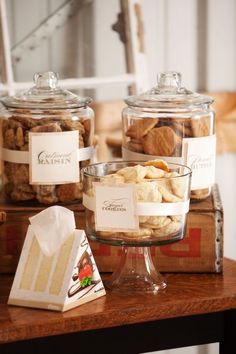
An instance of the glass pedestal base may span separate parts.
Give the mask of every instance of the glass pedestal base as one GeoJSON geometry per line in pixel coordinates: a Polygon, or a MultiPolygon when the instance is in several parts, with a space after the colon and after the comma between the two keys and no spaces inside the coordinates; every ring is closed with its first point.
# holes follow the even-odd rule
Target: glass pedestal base
{"type": "Polygon", "coordinates": [[[113,291],[138,292],[145,293],[143,292],[156,293],[161,290],[166,288],[167,284],[163,277],[159,273],[156,269],[153,263],[150,250],[150,247],[128,247],[124,246],[122,249],[122,253],[120,263],[115,271],[109,279],[105,282],[105,286],[113,291]]]}

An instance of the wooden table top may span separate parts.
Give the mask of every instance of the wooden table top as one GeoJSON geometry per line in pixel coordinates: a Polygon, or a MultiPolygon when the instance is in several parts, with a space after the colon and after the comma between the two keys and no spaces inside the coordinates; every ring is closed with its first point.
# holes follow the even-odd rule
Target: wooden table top
{"type": "Polygon", "coordinates": [[[12,276],[6,275],[0,275],[0,343],[5,343],[42,337],[89,330],[106,328],[124,325],[158,320],[177,317],[190,316],[196,314],[203,314],[228,310],[236,308],[236,262],[225,258],[224,263],[224,274],[165,274],[168,284],[168,288],[155,295],[151,294],[142,294],[134,295],[130,293],[119,294],[111,291],[107,291],[107,295],[92,302],[86,304],[64,313],[60,313],[44,310],[33,309],[10,306],[6,304],[13,278],[12,276]]]}

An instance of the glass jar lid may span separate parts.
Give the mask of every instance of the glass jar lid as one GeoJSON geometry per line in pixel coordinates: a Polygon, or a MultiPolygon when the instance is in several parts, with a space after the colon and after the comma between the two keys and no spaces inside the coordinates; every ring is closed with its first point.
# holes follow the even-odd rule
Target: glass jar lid
{"type": "Polygon", "coordinates": [[[181,74],[177,72],[170,71],[168,72],[163,72],[158,75],[157,85],[150,90],[140,95],[130,96],[125,99],[125,101],[128,105],[133,106],[145,108],[172,107],[176,106],[181,107],[188,106],[192,106],[212,103],[214,101],[211,97],[192,92],[181,86],[181,74]]]}
{"type": "Polygon", "coordinates": [[[38,109],[69,109],[83,107],[88,105],[92,100],[91,98],[87,97],[83,98],[69,91],[61,89],[58,85],[58,74],[53,72],[42,72],[34,74],[34,80],[35,86],[26,91],[18,93],[16,96],[10,96],[6,97],[1,100],[6,107],[13,108],[38,109]]]}

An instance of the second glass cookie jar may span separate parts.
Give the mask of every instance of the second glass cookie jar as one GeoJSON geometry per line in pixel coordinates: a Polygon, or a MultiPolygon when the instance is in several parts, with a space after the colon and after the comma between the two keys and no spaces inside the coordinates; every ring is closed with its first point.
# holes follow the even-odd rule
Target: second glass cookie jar
{"type": "Polygon", "coordinates": [[[157,86],[145,93],[135,96],[129,96],[125,101],[127,104],[122,113],[123,136],[122,151],[123,160],[148,160],[160,157],[168,162],[184,164],[192,169],[191,198],[192,201],[202,200],[209,196],[215,177],[215,162],[216,148],[215,125],[214,110],[211,108],[212,98],[188,90],[181,85],[181,75],[176,72],[164,72],[159,74],[157,86]]]}
{"type": "Polygon", "coordinates": [[[88,106],[92,99],[79,97],[71,92],[58,87],[58,75],[53,72],[36,73],[34,77],[35,86],[28,90],[13,97],[8,96],[2,99],[5,109],[2,115],[2,149],[3,171],[3,189],[9,201],[16,202],[34,202],[49,205],[57,203],[70,203],[82,199],[82,183],[80,179],[80,169],[89,164],[94,154],[94,115],[93,110],[88,106]]]}

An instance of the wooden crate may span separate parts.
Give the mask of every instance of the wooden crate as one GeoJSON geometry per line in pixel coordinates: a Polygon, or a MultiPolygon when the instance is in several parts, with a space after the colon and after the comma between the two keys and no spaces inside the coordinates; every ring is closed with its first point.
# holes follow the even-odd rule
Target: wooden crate
{"type": "MultiPolygon", "coordinates": [[[[223,264],[223,210],[217,185],[215,185],[211,195],[204,201],[195,204],[191,204],[188,218],[186,235],[183,240],[169,245],[158,247],[152,247],[152,253],[154,261],[160,271],[175,272],[211,272],[218,273],[222,272],[223,264]]],[[[14,273],[18,261],[26,231],[29,224],[28,218],[43,210],[39,207],[27,207],[17,206],[1,203],[0,209],[5,211],[7,215],[7,220],[0,228],[0,273],[14,273]]],[[[119,261],[120,253],[120,247],[112,246],[90,241],[93,252],[99,271],[106,272],[110,272],[114,270],[119,261]]],[[[68,206],[75,214],[77,228],[85,229],[84,209],[80,204],[68,206]]]]}

